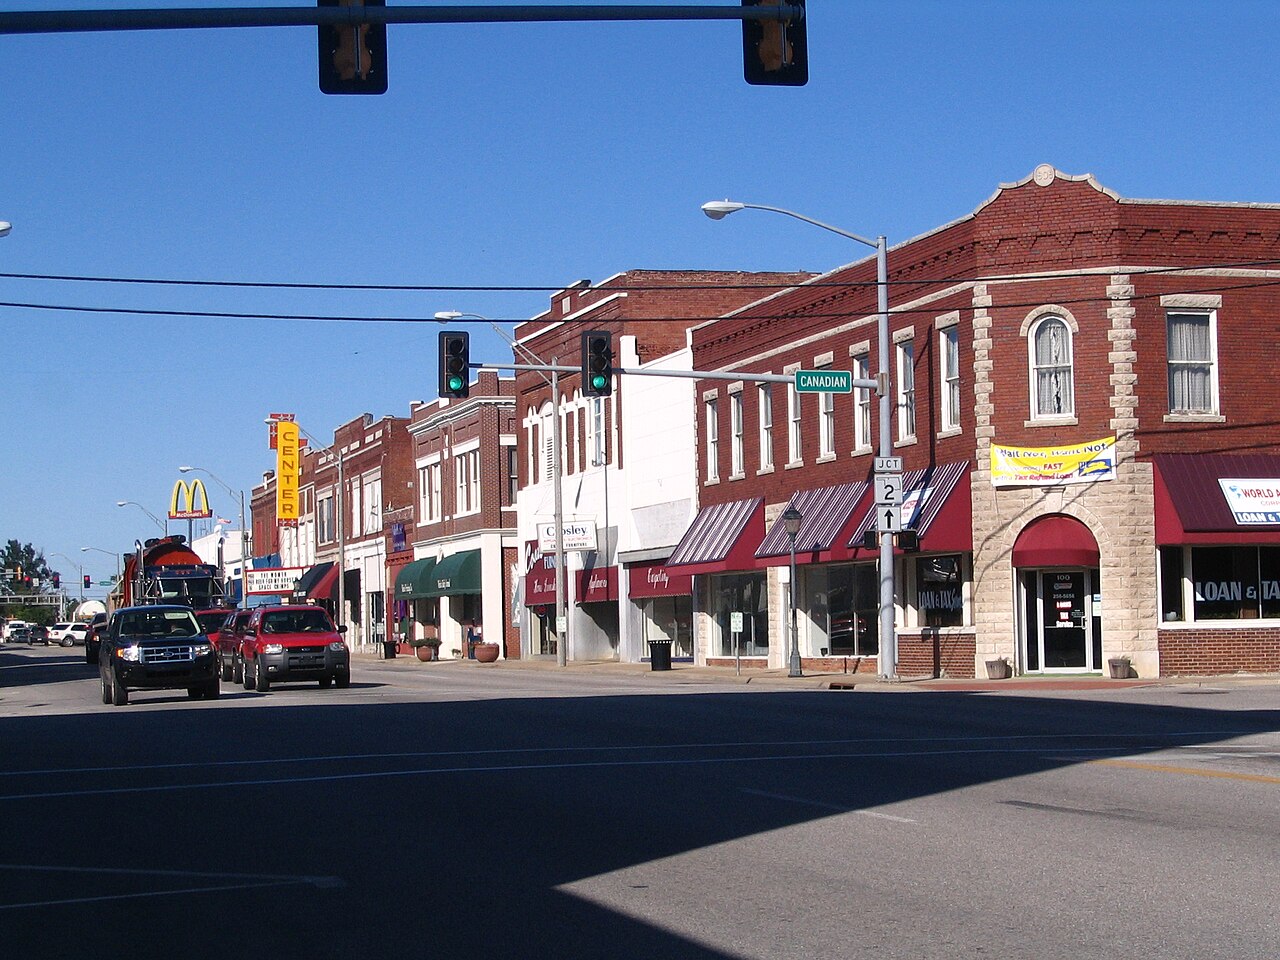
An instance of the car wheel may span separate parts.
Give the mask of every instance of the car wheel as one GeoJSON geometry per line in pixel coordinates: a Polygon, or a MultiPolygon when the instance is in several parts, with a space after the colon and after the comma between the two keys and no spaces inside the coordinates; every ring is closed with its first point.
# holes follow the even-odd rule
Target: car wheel
{"type": "Polygon", "coordinates": [[[220,660],[220,679],[224,682],[232,682],[232,666],[225,660],[220,660]]]}
{"type": "Polygon", "coordinates": [[[331,686],[332,678],[328,677],[324,677],[319,680],[319,687],[322,689],[327,689],[331,686]]]}
{"type": "Polygon", "coordinates": [[[349,688],[351,682],[349,673],[343,673],[337,675],[335,679],[337,687],[341,689],[349,688]]]}
{"type": "Polygon", "coordinates": [[[232,683],[243,683],[244,677],[243,665],[238,655],[234,655],[232,669],[232,683]]]}
{"type": "Polygon", "coordinates": [[[266,672],[260,660],[255,660],[255,688],[257,692],[262,693],[268,692],[270,688],[270,681],[266,672]]]}
{"type": "Polygon", "coordinates": [[[68,648],[73,646],[74,641],[69,638],[63,638],[60,642],[60,646],[64,648],[68,648]]]}
{"type": "Polygon", "coordinates": [[[220,683],[219,678],[215,677],[205,685],[203,690],[204,698],[208,700],[218,699],[220,696],[220,683]]]}
{"type": "Polygon", "coordinates": [[[129,697],[127,687],[119,682],[119,679],[112,674],[111,677],[111,701],[116,706],[122,706],[129,704],[129,697]]]}
{"type": "Polygon", "coordinates": [[[91,651],[86,648],[86,663],[90,665],[97,665],[99,662],[99,657],[97,651],[91,651]]]}
{"type": "Polygon", "coordinates": [[[110,704],[112,701],[111,694],[105,675],[100,672],[101,698],[103,704],[110,704]]]}
{"type": "Polygon", "coordinates": [[[202,699],[204,695],[204,688],[200,687],[192,687],[187,689],[188,698],[193,700],[202,699]]]}

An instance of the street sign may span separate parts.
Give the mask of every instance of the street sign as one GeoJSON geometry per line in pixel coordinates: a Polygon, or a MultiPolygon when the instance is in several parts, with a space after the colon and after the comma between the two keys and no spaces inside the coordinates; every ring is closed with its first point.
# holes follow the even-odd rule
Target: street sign
{"type": "Polygon", "coordinates": [[[794,374],[794,385],[797,393],[852,393],[852,372],[842,370],[822,369],[820,370],[796,370],[794,374]]]}
{"type": "Polygon", "coordinates": [[[889,505],[901,506],[903,497],[902,490],[901,474],[895,473],[891,474],[878,474],[874,476],[874,496],[877,506],[889,505]]]}
{"type": "Polygon", "coordinates": [[[110,586],[114,584],[114,579],[105,579],[97,581],[97,585],[102,586],[110,586]]]}
{"type": "Polygon", "coordinates": [[[739,633],[743,632],[744,620],[744,614],[740,611],[730,611],[730,621],[731,633],[739,633]]]}
{"type": "Polygon", "coordinates": [[[896,533],[902,531],[901,508],[896,505],[889,505],[877,504],[876,508],[877,514],[877,530],[882,533],[896,533]]]}
{"type": "Polygon", "coordinates": [[[874,473],[901,473],[903,469],[903,459],[897,456],[881,457],[878,456],[874,458],[874,473]]]}

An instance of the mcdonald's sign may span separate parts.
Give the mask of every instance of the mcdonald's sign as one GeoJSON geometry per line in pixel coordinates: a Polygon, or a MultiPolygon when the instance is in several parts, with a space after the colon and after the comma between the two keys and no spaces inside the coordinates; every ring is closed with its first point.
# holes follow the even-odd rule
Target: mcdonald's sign
{"type": "Polygon", "coordinates": [[[168,519],[199,519],[208,518],[213,515],[208,503],[207,492],[201,479],[195,478],[189,484],[180,477],[175,483],[171,493],[170,507],[168,514],[168,519]]]}
{"type": "Polygon", "coordinates": [[[296,422],[278,421],[276,425],[276,445],[277,459],[276,482],[276,513],[278,526],[296,526],[299,518],[299,477],[300,467],[299,444],[300,429],[296,422]]]}

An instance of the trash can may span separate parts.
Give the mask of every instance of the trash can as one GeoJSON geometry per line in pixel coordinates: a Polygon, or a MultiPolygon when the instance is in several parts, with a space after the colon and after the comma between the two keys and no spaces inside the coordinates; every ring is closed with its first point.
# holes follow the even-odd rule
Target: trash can
{"type": "Polygon", "coordinates": [[[383,640],[383,659],[391,659],[397,657],[397,642],[394,640],[383,640]]]}
{"type": "Polygon", "coordinates": [[[651,671],[671,670],[671,659],[672,641],[650,641],[651,671]]]}

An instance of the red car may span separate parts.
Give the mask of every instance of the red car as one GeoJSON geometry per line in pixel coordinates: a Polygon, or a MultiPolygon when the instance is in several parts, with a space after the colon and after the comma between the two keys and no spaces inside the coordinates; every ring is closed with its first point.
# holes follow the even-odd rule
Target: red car
{"type": "MultiPolygon", "coordinates": [[[[195,611],[195,615],[202,632],[208,636],[210,642],[216,651],[220,648],[220,633],[224,624],[235,611],[227,608],[215,608],[195,611]]],[[[232,679],[231,675],[230,664],[219,657],[221,680],[227,682],[232,679]]]]}
{"type": "Polygon", "coordinates": [[[335,627],[328,613],[321,607],[311,605],[261,606],[252,611],[240,642],[244,687],[266,693],[272,683],[302,680],[316,680],[323,689],[335,683],[340,689],[350,686],[350,652],[343,638],[346,627],[335,627]]]}

